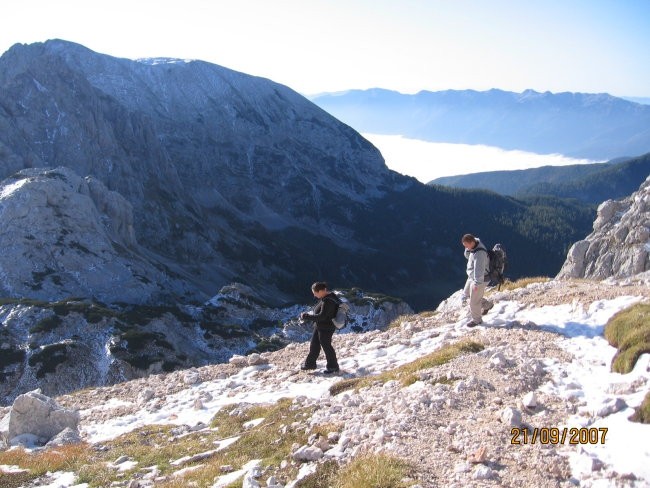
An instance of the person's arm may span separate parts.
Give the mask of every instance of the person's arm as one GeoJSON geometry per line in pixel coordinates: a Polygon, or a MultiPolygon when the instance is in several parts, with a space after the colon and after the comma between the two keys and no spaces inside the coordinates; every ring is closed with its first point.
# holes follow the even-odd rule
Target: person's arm
{"type": "Polygon", "coordinates": [[[486,250],[480,249],[482,250],[474,252],[474,266],[473,270],[472,279],[476,284],[483,283],[485,280],[485,272],[488,258],[486,250]]]}
{"type": "Polygon", "coordinates": [[[320,314],[323,307],[323,303],[321,300],[314,308],[314,309],[313,313],[305,312],[301,314],[301,319],[304,321],[308,321],[313,322],[318,320],[318,318],[317,318],[320,314]]]}
{"type": "Polygon", "coordinates": [[[334,318],[336,314],[338,305],[333,299],[329,298],[324,298],[321,302],[315,309],[313,314],[306,314],[304,320],[316,322],[324,322],[330,320],[334,318]]]}

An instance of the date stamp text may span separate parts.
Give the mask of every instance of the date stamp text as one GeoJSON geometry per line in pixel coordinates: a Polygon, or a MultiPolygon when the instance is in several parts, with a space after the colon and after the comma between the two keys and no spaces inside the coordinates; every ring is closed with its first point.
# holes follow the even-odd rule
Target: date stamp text
{"type": "Polygon", "coordinates": [[[567,444],[571,445],[600,444],[605,444],[608,428],[570,428],[566,427],[560,428],[537,427],[530,429],[521,426],[521,428],[511,428],[511,444],[518,445],[533,444],[537,443],[545,445],[548,444],[562,445],[567,444]]]}

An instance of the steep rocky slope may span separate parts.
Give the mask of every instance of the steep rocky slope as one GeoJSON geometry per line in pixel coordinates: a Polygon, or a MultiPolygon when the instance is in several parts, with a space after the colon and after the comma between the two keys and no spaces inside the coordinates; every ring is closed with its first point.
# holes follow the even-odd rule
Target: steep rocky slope
{"type": "MultiPolygon", "coordinates": [[[[243,478],[245,486],[302,486],[294,481],[334,461],[341,467],[368,453],[382,452],[407,460],[413,468],[402,486],[532,486],[551,487],[590,486],[647,486],[646,469],[617,464],[601,446],[571,445],[567,442],[533,442],[513,437],[513,430],[551,428],[601,426],[611,415],[624,420],[648,387],[645,368],[629,375],[608,375],[608,361],[591,358],[589,351],[603,347],[595,338],[572,337],[569,327],[598,330],[608,318],[601,311],[620,308],[650,298],[648,273],[621,282],[551,281],[490,295],[496,305],[486,317],[487,326],[471,329],[463,327],[461,302],[457,293],[442,304],[437,313],[403,317],[399,326],[383,332],[336,336],[335,343],[345,372],[339,379],[296,372],[300,360],[307,352],[307,344],[294,344],[282,350],[261,355],[256,362],[234,360],[228,365],[207,366],[79,392],[56,399],[64,407],[81,410],[80,430],[96,463],[106,462],[110,478],[124,486],[176,486],[180,483],[219,487],[243,478]],[[274,461],[252,462],[263,457],[264,442],[258,437],[259,450],[233,464],[227,453],[261,428],[270,442],[277,437],[276,449],[284,449],[281,439],[296,432],[323,432],[295,446],[274,461]],[[412,382],[403,383],[397,371],[405,364],[460,342],[467,341],[481,346],[449,361],[416,368],[412,382]],[[283,407],[285,416],[304,411],[288,425],[276,420],[265,426],[264,418],[246,415],[254,403],[271,404],[284,395],[292,401],[283,407]],[[238,434],[225,440],[221,430],[208,427],[209,420],[221,410],[219,419],[247,420],[238,434]],[[152,467],[137,449],[128,449],[127,444],[153,443],[170,458],[152,467]],[[345,389],[340,382],[366,379],[371,380],[345,389]],[[597,404],[590,400],[596,388],[602,396],[597,404]],[[602,379],[598,384],[586,380],[594,375],[602,379]],[[555,317],[565,317],[565,323],[555,322],[555,317]],[[140,434],[127,437],[132,428],[140,434]],[[170,431],[159,424],[175,425],[170,431]],[[191,438],[193,450],[185,451],[191,438]],[[583,345],[572,348],[574,340],[583,345]]],[[[633,437],[622,441],[639,450],[648,426],[636,424],[638,443],[633,437]]],[[[623,423],[608,432],[607,443],[621,442],[623,423]]],[[[75,484],[76,475],[72,475],[63,487],[75,484]]],[[[646,355],[638,367],[648,368],[646,355]]],[[[85,449],[76,454],[85,458],[85,449]]]]}
{"type": "MultiPolygon", "coordinates": [[[[208,303],[198,306],[115,304],[107,305],[82,297],[53,302],[19,299],[3,299],[0,305],[0,405],[8,405],[19,395],[39,387],[46,395],[56,395],[84,388],[108,385],[154,374],[210,364],[227,362],[233,355],[274,350],[294,341],[306,340],[309,336],[309,329],[295,318],[309,307],[300,304],[279,308],[272,307],[257,299],[252,290],[242,285],[234,284],[223,288],[208,303]]],[[[351,334],[384,328],[395,318],[412,310],[405,302],[391,297],[369,294],[357,289],[344,292],[351,305],[351,320],[342,332],[351,334]]],[[[41,278],[43,287],[51,280],[68,281],[65,275],[59,277],[57,270],[48,268],[41,278]]],[[[106,276],[115,267],[119,270],[120,260],[107,260],[106,276]]],[[[83,280],[86,272],[82,269],[72,277],[83,280]]],[[[15,263],[24,263],[25,259],[19,255],[15,263]]],[[[76,234],[72,232],[64,237],[73,239],[76,234]]],[[[111,254],[109,246],[103,254],[111,254]]],[[[55,245],[50,251],[58,252],[55,245]]]]}
{"type": "Polygon", "coordinates": [[[566,261],[557,278],[583,278],[602,279],[613,276],[618,278],[632,276],[650,269],[650,176],[635,193],[623,200],[609,200],[601,204],[598,209],[598,214],[593,226],[593,232],[583,240],[576,242],[569,251],[566,261]]]}

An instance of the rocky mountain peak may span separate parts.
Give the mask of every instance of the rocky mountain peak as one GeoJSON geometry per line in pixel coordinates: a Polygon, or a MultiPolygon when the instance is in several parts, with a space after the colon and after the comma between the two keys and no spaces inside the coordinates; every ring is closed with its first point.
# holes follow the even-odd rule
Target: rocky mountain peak
{"type": "Polygon", "coordinates": [[[295,237],[320,236],[319,242],[353,248],[362,246],[352,238],[354,225],[351,207],[361,208],[396,186],[408,187],[409,180],[399,180],[388,170],[378,150],[350,128],[286,86],[202,61],[141,62],[98,54],[80,45],[59,40],[13,47],[0,58],[0,179],[23,169],[67,167],[78,175],[90,176],[124,197],[132,205],[132,237],[157,260],[169,262],[189,277],[197,292],[210,296],[222,286],[238,278],[259,289],[264,282],[265,298],[285,301],[293,294],[283,282],[304,268],[311,255],[290,258],[288,265],[278,265],[286,240],[300,246],[295,237]],[[291,228],[291,238],[271,235],[291,228]]]}
{"type": "Polygon", "coordinates": [[[557,278],[582,278],[603,279],[611,277],[619,278],[631,276],[650,270],[650,178],[649,176],[636,192],[624,199],[606,201],[599,206],[592,233],[583,240],[576,242],[569,250],[566,260],[557,278]]]}

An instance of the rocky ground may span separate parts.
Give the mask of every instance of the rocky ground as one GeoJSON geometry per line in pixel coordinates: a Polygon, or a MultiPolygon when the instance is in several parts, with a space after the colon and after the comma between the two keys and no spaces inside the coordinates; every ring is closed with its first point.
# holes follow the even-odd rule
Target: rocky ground
{"type": "MultiPolygon", "coordinates": [[[[335,346],[344,368],[341,379],[381,372],[355,370],[344,359],[356,357],[366,351],[377,351],[436,340],[442,345],[464,338],[485,345],[481,352],[461,356],[445,364],[417,372],[421,381],[405,387],[396,381],[376,382],[357,391],[352,389],[318,399],[299,397],[293,403],[319,406],[308,424],[340,426],[329,444],[319,446],[326,456],[344,463],[364,451],[386,451],[408,460],[414,468],[412,485],[421,487],[508,486],[566,487],[575,485],[566,455],[568,446],[523,443],[520,429],[565,426],[569,416],[576,413],[576,403],[541,392],[538,387],[551,379],[546,368],[550,364],[569,364],[573,358],[557,344],[563,336],[539,329],[535,324],[512,323],[468,329],[458,325],[462,310],[450,302],[442,304],[437,312],[404,317],[400,326],[383,331],[335,336],[335,346]]],[[[81,430],[87,425],[141,410],[161,408],[167,397],[194,384],[230,378],[242,369],[234,364],[221,364],[137,380],[109,387],[86,390],[57,398],[59,404],[82,411],[81,430]],[[108,401],[122,400],[121,405],[108,409],[108,401]],[[98,404],[106,404],[105,409],[91,409],[98,404]],[[146,389],[148,398],[141,399],[146,389]]],[[[492,301],[515,300],[523,307],[577,303],[589,304],[596,300],[626,295],[650,297],[647,281],[629,282],[552,281],[514,290],[495,293],[490,296],[492,301]]],[[[263,354],[260,360],[273,366],[257,372],[256,382],[271,389],[295,382],[318,384],[324,380],[323,375],[299,373],[297,368],[309,349],[306,343],[297,343],[279,351],[263,354]]],[[[594,464],[598,479],[612,486],[641,486],[632,473],[618,473],[606,466],[594,464]]],[[[256,387],[239,385],[236,392],[256,387]]],[[[580,486],[597,486],[583,479],[580,486]]]]}

